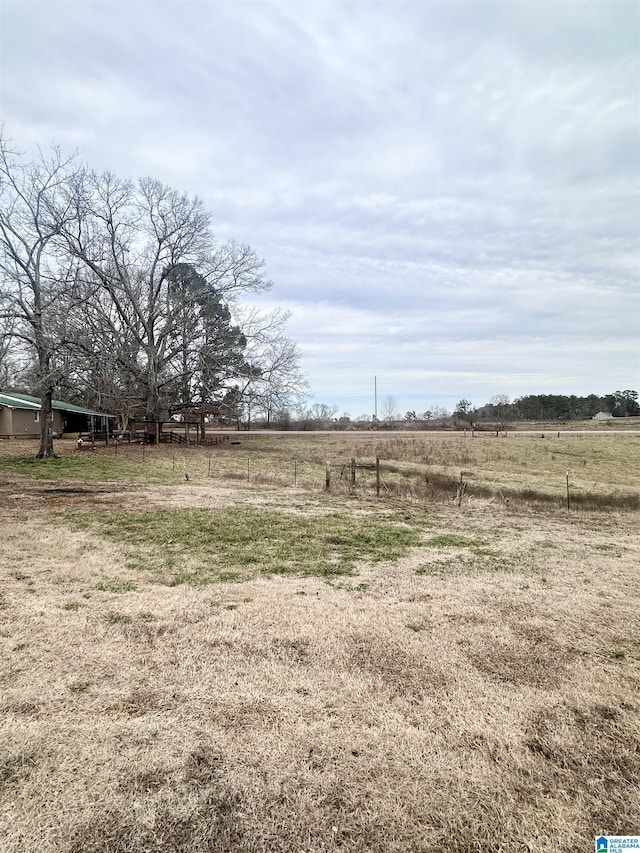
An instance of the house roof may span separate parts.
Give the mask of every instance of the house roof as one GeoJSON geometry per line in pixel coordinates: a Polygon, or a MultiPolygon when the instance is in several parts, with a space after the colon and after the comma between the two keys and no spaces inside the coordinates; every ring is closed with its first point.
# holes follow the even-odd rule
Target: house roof
{"type": "MultiPolygon", "coordinates": [[[[0,392],[0,406],[5,406],[10,408],[23,409],[37,411],[41,410],[41,402],[40,398],[15,392],[0,392]]],[[[106,413],[58,400],[52,400],[52,408],[56,410],[111,418],[116,416],[106,413]]]]}

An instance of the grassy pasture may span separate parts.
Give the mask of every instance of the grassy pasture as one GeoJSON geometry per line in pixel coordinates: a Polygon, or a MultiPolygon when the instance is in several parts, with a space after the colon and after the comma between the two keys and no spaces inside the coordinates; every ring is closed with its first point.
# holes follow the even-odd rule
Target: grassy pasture
{"type": "Polygon", "coordinates": [[[135,851],[425,851],[574,851],[591,849],[596,834],[636,834],[640,825],[640,620],[638,613],[640,533],[635,503],[611,498],[637,495],[640,439],[632,435],[491,438],[330,435],[242,439],[242,445],[213,450],[189,448],[128,448],[89,451],[59,442],[60,459],[33,464],[30,445],[0,445],[0,848],[1,853],[129,853],[135,851]],[[368,460],[381,456],[386,500],[371,499],[371,472],[359,471],[355,493],[340,472],[352,456],[368,460]],[[573,487],[600,497],[567,513],[561,504],[567,467],[573,487]],[[469,497],[456,507],[448,482],[467,471],[469,497]],[[430,495],[419,485],[438,472],[443,478],[430,495]],[[325,460],[332,462],[332,492],[324,493],[325,460]]]}
{"type": "MultiPolygon", "coordinates": [[[[205,448],[164,445],[154,449],[133,445],[78,451],[73,443],[58,442],[59,459],[40,461],[20,453],[16,443],[0,447],[0,476],[14,472],[38,479],[169,484],[182,484],[186,472],[191,483],[234,482],[239,486],[260,484],[287,487],[294,485],[316,489],[324,486],[326,461],[331,464],[333,492],[348,492],[348,469],[351,458],[370,463],[381,458],[383,494],[417,500],[446,499],[455,496],[455,482],[463,471],[469,497],[516,501],[529,506],[534,502],[563,506],[566,499],[566,476],[569,472],[571,496],[576,503],[594,507],[640,509],[640,434],[615,434],[604,431],[580,434],[545,432],[533,434],[511,433],[497,438],[494,433],[462,434],[356,434],[342,433],[275,435],[237,433],[234,437],[240,444],[205,448]]],[[[359,492],[372,492],[376,481],[373,471],[358,470],[357,481],[359,492]]]]}

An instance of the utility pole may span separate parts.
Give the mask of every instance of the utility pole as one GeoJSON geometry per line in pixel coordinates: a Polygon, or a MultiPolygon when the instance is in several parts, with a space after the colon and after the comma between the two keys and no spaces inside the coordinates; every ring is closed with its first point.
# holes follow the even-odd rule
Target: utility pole
{"type": "Polygon", "coordinates": [[[377,376],[374,376],[374,419],[377,423],[377,376]]]}

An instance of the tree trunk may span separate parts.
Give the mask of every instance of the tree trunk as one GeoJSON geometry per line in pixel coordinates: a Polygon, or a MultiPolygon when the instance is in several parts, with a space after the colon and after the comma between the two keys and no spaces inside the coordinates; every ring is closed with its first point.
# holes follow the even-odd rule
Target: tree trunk
{"type": "Polygon", "coordinates": [[[51,388],[47,387],[44,394],[41,399],[40,424],[40,446],[35,458],[56,458],[53,443],[53,418],[52,399],[53,393],[51,388]]]}
{"type": "Polygon", "coordinates": [[[158,443],[159,439],[160,403],[160,397],[158,385],[158,366],[156,354],[151,350],[148,353],[147,377],[146,386],[147,386],[146,415],[147,422],[146,431],[147,435],[151,437],[148,440],[158,443]]]}

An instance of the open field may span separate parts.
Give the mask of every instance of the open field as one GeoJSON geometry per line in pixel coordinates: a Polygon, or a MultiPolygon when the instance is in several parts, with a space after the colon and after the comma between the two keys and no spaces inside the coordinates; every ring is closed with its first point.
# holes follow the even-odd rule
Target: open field
{"type": "MultiPolygon", "coordinates": [[[[640,434],[613,434],[603,431],[586,434],[538,433],[532,435],[511,433],[506,437],[484,433],[472,438],[470,433],[409,434],[379,433],[337,433],[297,434],[231,433],[231,437],[238,444],[207,448],[167,445],[151,448],[135,444],[78,450],[74,441],[58,442],[57,447],[62,458],[44,463],[22,454],[18,442],[0,443],[0,474],[11,471],[32,478],[122,482],[184,485],[184,472],[192,485],[232,482],[250,487],[260,484],[289,488],[294,484],[315,490],[324,489],[326,461],[331,464],[332,492],[339,495],[348,491],[350,459],[371,463],[379,456],[382,467],[382,495],[416,501],[449,500],[456,492],[455,483],[463,472],[468,500],[487,499],[529,507],[536,503],[558,507],[566,505],[566,476],[569,472],[571,500],[576,504],[605,509],[627,508],[640,510],[640,434]]],[[[375,472],[363,470],[357,473],[357,492],[371,494],[375,491],[375,472]]]]}
{"type": "Polygon", "coordinates": [[[396,437],[329,434],[324,436],[256,437],[219,449],[128,447],[86,450],[59,441],[60,459],[34,464],[35,445],[0,445],[0,853],[189,853],[197,851],[482,851],[576,851],[592,849],[595,835],[640,832],[640,529],[637,506],[640,436],[396,437]],[[345,473],[351,457],[368,461],[383,459],[383,496],[375,500],[370,470],[358,470],[355,490],[345,473]],[[469,488],[459,508],[450,486],[463,470],[469,488]],[[576,501],[569,513],[564,506],[567,469],[576,501]],[[332,492],[324,492],[325,461],[331,462],[332,492]]]}

